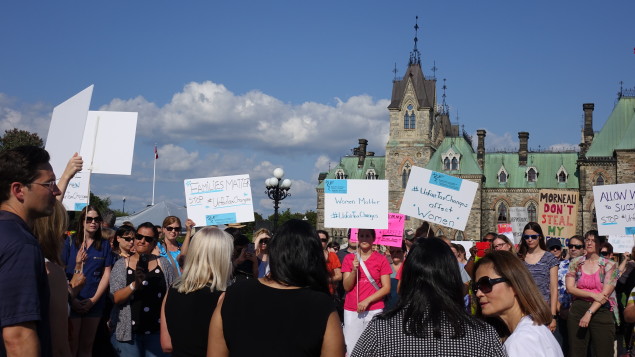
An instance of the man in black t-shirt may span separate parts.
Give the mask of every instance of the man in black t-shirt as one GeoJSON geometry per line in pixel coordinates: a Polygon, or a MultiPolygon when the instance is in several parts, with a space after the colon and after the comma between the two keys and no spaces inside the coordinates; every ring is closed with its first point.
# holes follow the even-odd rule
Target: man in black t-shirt
{"type": "Polygon", "coordinates": [[[56,197],[62,194],[56,184],[55,176],[49,161],[49,154],[42,148],[25,146],[0,153],[0,325],[3,341],[0,347],[0,356],[51,356],[49,313],[49,290],[43,254],[37,240],[30,231],[36,218],[50,215],[53,211],[56,197]]]}

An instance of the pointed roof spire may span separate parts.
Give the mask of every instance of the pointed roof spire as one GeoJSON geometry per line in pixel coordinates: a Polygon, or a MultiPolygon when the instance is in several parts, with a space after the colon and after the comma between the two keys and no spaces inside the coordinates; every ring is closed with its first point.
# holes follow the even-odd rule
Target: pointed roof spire
{"type": "Polygon", "coordinates": [[[449,114],[449,109],[446,103],[446,91],[447,87],[446,84],[446,80],[444,77],[443,82],[442,90],[443,88],[442,101],[442,113],[449,114]]]}
{"type": "Polygon", "coordinates": [[[416,16],[416,20],[414,28],[415,30],[414,44],[414,48],[412,52],[411,50],[409,61],[409,66],[415,64],[421,65],[420,64],[420,53],[418,49],[417,50],[418,34],[418,28],[419,30],[418,21],[418,16],[416,16]]]}

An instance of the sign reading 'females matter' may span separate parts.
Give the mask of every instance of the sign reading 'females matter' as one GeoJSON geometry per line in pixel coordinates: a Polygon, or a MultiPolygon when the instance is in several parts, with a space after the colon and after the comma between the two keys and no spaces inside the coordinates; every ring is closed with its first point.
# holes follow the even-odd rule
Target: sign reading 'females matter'
{"type": "Polygon", "coordinates": [[[193,179],[188,179],[184,181],[185,193],[188,217],[201,226],[210,225],[217,225],[242,222],[249,222],[254,221],[253,205],[249,175],[237,175],[235,176],[229,176],[193,179]]]}
{"type": "Polygon", "coordinates": [[[462,231],[465,229],[478,184],[473,182],[430,170],[414,166],[410,174],[399,213],[462,231]]]}
{"type": "Polygon", "coordinates": [[[635,183],[621,184],[597,186],[593,187],[598,230],[601,235],[635,235],[635,183]]]}
{"type": "Polygon", "coordinates": [[[324,181],[324,226],[330,228],[353,228],[388,229],[388,181],[384,180],[338,180],[328,179],[324,181]]]}

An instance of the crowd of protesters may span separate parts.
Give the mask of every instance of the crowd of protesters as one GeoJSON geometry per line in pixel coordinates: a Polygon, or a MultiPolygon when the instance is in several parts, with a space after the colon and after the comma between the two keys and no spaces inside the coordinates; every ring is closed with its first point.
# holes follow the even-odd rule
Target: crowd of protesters
{"type": "Polygon", "coordinates": [[[361,229],[343,246],[304,220],[288,220],[273,233],[266,229],[257,230],[250,241],[241,224],[195,228],[197,223],[170,215],[158,226],[149,222],[113,227],[112,218],[91,204],[82,209],[73,235],[66,235],[69,219],[61,200],[68,181],[83,167],[81,157],[73,155],[58,182],[45,149],[22,147],[0,153],[0,325],[3,339],[0,356],[247,356],[596,356],[630,355],[635,314],[635,264],[629,252],[617,257],[607,239],[594,230],[569,238],[565,245],[558,239],[546,239],[539,224],[528,222],[517,245],[507,236],[488,232],[470,252],[443,236],[434,237],[428,224],[405,230],[401,247],[375,246],[375,229],[361,229]]]}

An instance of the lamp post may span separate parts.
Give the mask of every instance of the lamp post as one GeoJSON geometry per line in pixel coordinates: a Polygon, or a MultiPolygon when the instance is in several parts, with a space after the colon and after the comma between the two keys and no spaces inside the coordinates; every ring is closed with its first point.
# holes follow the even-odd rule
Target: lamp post
{"type": "Polygon", "coordinates": [[[269,178],[265,182],[266,189],[265,193],[269,196],[268,197],[274,201],[274,225],[273,229],[274,233],[276,232],[279,214],[278,212],[279,206],[279,202],[281,201],[290,195],[289,190],[291,186],[291,180],[287,179],[283,179],[284,171],[280,168],[276,168],[273,172],[274,177],[269,178]]]}
{"type": "Polygon", "coordinates": [[[122,213],[125,213],[125,207],[126,197],[123,197],[122,213]]]}

